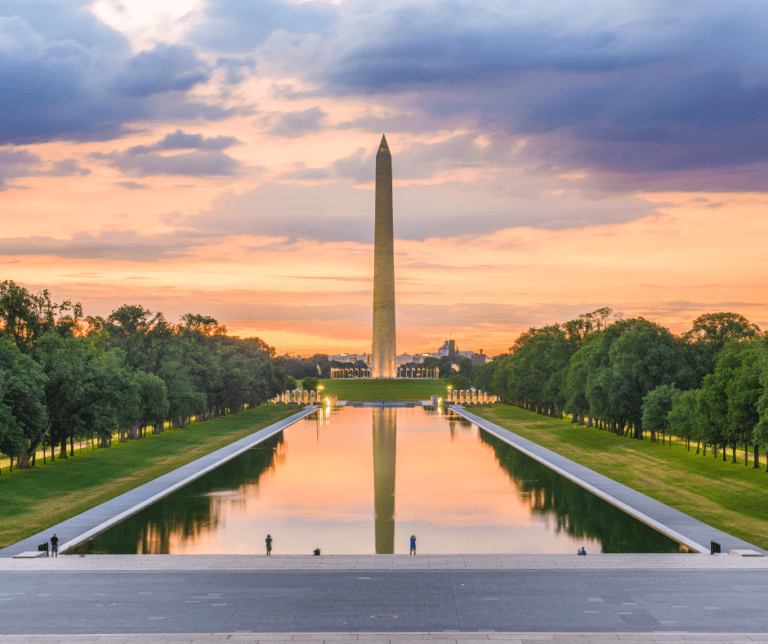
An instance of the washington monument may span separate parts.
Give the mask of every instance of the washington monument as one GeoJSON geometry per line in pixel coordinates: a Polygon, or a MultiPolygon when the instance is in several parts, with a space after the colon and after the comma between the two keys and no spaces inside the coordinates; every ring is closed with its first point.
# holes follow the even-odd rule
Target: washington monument
{"type": "Polygon", "coordinates": [[[391,156],[385,137],[383,135],[376,158],[375,212],[374,269],[373,304],[373,325],[371,363],[372,378],[396,378],[396,338],[393,227],[392,176],[391,156]]]}

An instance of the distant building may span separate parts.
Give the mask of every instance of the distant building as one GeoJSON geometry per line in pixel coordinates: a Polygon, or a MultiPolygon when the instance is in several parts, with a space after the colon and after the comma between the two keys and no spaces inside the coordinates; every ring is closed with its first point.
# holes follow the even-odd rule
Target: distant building
{"type": "MultiPolygon", "coordinates": [[[[407,364],[423,364],[427,358],[432,358],[439,359],[446,356],[450,357],[453,363],[457,363],[464,358],[468,358],[475,364],[483,365],[490,361],[492,358],[484,354],[482,349],[477,353],[473,351],[458,351],[455,340],[451,339],[446,341],[435,353],[422,353],[410,354],[404,353],[396,356],[396,367],[400,367],[407,364]]],[[[370,366],[370,354],[366,353],[360,354],[356,354],[340,353],[342,354],[329,355],[328,359],[335,362],[356,364],[360,362],[370,366]]]]}
{"type": "Polygon", "coordinates": [[[455,340],[451,339],[450,340],[446,340],[444,344],[439,348],[437,353],[437,357],[449,356],[452,360],[456,358],[456,347],[455,340]]]}
{"type": "Polygon", "coordinates": [[[343,354],[331,355],[328,356],[329,361],[334,361],[342,363],[350,363],[354,364],[358,362],[362,362],[366,364],[370,364],[369,360],[371,355],[366,353],[362,354],[351,354],[341,353],[343,354]]]}

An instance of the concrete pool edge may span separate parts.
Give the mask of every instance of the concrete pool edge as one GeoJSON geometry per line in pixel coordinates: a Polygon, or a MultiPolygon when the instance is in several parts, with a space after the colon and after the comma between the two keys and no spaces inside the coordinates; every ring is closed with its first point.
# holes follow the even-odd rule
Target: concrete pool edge
{"type": "Polygon", "coordinates": [[[287,428],[318,410],[317,406],[308,406],[296,413],[167,473],[77,515],[0,550],[0,558],[9,557],[29,551],[36,551],[38,543],[49,541],[50,535],[56,533],[62,540],[59,550],[63,553],[77,546],[189,483],[287,428]],[[66,536],[73,533],[77,536],[70,538],[66,536]]]}
{"type": "Polygon", "coordinates": [[[571,460],[468,411],[460,405],[451,405],[450,410],[523,453],[665,535],[699,553],[708,554],[710,550],[706,543],[713,540],[721,545],[723,552],[739,549],[752,549],[767,555],[765,550],[706,524],[571,460]]]}
{"type": "Polygon", "coordinates": [[[451,555],[427,554],[414,557],[407,555],[275,555],[155,555],[63,555],[57,558],[16,559],[8,558],[0,559],[0,573],[21,572],[69,572],[90,573],[111,572],[142,573],[165,572],[241,572],[246,573],[319,572],[349,573],[366,571],[380,573],[490,571],[504,572],[527,571],[656,571],[665,570],[692,571],[755,570],[765,572],[768,567],[768,557],[737,557],[724,554],[714,556],[697,554],[655,553],[651,554],[601,554],[579,557],[574,554],[535,555],[505,554],[479,554],[451,555]]]}

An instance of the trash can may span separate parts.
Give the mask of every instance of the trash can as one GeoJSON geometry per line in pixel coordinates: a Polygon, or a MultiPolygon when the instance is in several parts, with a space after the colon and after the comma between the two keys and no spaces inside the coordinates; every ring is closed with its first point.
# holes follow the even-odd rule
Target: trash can
{"type": "Polygon", "coordinates": [[[721,546],[718,542],[711,541],[711,553],[712,555],[721,553],[721,546]]]}
{"type": "Polygon", "coordinates": [[[38,545],[38,550],[39,552],[44,551],[46,552],[46,556],[49,556],[49,546],[48,541],[44,543],[38,545]]]}

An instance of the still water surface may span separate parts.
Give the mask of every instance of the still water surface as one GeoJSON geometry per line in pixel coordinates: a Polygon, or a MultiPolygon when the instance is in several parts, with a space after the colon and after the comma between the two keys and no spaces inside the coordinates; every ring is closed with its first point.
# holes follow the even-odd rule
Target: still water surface
{"type": "Polygon", "coordinates": [[[344,408],[319,411],[91,540],[78,551],[92,553],[199,554],[248,554],[264,552],[265,536],[273,535],[273,554],[310,554],[317,547],[325,554],[408,554],[410,534],[417,535],[418,554],[521,553],[575,553],[580,545],[589,552],[680,552],[682,546],[457,416],[419,408],[344,408]]]}

